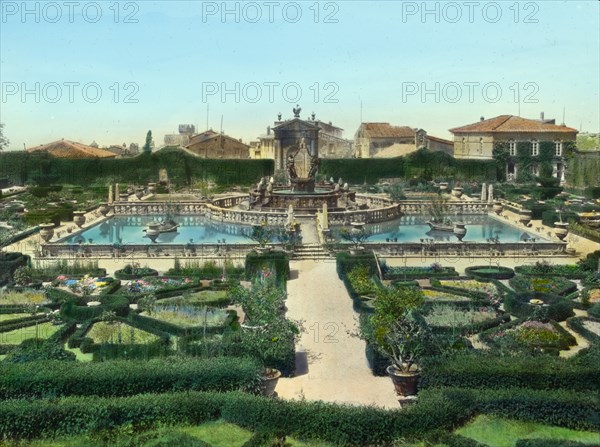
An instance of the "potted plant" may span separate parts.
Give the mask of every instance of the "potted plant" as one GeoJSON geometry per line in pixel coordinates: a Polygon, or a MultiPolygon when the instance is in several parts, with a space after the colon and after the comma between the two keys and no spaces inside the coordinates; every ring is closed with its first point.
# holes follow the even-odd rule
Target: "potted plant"
{"type": "Polygon", "coordinates": [[[401,288],[385,288],[378,290],[374,304],[375,312],[370,321],[372,328],[372,341],[379,352],[393,363],[386,370],[393,382],[398,396],[415,396],[417,391],[417,383],[420,376],[418,362],[428,352],[432,346],[431,340],[432,336],[425,321],[417,312],[425,300],[422,292],[419,288],[403,287],[401,288]]]}
{"type": "Polygon", "coordinates": [[[419,361],[428,351],[431,338],[431,334],[426,324],[418,313],[407,310],[401,318],[395,321],[384,336],[384,340],[381,347],[392,363],[386,370],[393,382],[398,396],[413,396],[417,394],[417,387],[420,376],[419,361]]]}

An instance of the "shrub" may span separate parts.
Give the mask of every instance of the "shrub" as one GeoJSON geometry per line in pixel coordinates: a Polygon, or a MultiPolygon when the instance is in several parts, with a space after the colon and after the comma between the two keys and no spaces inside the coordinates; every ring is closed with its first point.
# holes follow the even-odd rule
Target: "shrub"
{"type": "Polygon", "coordinates": [[[153,359],[145,361],[131,360],[119,360],[102,362],[72,363],[49,361],[43,363],[35,362],[17,365],[0,365],[0,399],[59,397],[63,396],[128,396],[137,394],[192,390],[199,391],[211,390],[216,391],[229,391],[241,389],[249,391],[255,390],[260,380],[261,365],[254,360],[230,357],[226,358],[196,359],[174,357],[167,359],[153,359]]]}
{"type": "Polygon", "coordinates": [[[154,269],[147,267],[135,267],[128,265],[122,269],[115,271],[115,278],[125,280],[135,279],[139,279],[143,277],[152,276],[158,276],[158,271],[154,269]]]}
{"type": "Polygon", "coordinates": [[[512,278],[514,275],[514,271],[507,267],[496,266],[492,267],[488,266],[473,266],[465,268],[465,272],[467,276],[477,279],[489,279],[504,280],[512,278]]]}
{"type": "MultiPolygon", "coordinates": [[[[32,338],[24,340],[18,347],[10,352],[3,362],[8,363],[22,363],[53,360],[75,362],[76,358],[75,354],[64,349],[59,345],[50,341],[32,338]]],[[[40,368],[40,363],[35,367],[40,368]]],[[[1,367],[0,371],[5,371],[1,367]]]]}
{"type": "Polygon", "coordinates": [[[593,305],[588,309],[588,314],[593,317],[598,318],[600,319],[600,303],[597,303],[593,305]]]}
{"type": "Polygon", "coordinates": [[[272,251],[274,252],[261,253],[251,252],[247,254],[245,264],[245,273],[247,281],[252,281],[259,277],[263,276],[265,272],[274,272],[278,284],[284,285],[289,277],[289,257],[285,252],[279,251],[272,251]]]}
{"type": "Polygon", "coordinates": [[[570,317],[574,316],[573,307],[573,303],[570,299],[561,297],[556,295],[552,295],[540,293],[534,293],[526,292],[517,294],[513,293],[506,296],[503,301],[505,310],[519,318],[526,318],[532,316],[535,312],[540,310],[539,306],[530,304],[531,299],[538,299],[543,301],[546,306],[540,308],[545,314],[545,318],[556,321],[563,321],[570,317]]]}
{"type": "Polygon", "coordinates": [[[565,295],[577,290],[576,284],[571,281],[558,277],[542,277],[522,276],[518,275],[510,279],[509,282],[510,286],[518,292],[527,292],[550,293],[557,295],[565,295]]]}

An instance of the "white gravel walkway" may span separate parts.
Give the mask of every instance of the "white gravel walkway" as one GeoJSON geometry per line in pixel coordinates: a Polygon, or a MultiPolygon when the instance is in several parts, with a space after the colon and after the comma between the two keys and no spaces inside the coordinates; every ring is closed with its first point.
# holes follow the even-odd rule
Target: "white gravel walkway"
{"type": "Polygon", "coordinates": [[[343,284],[337,276],[335,262],[293,261],[290,265],[292,277],[288,283],[287,316],[292,319],[303,321],[305,331],[297,345],[296,376],[292,378],[281,378],[276,389],[278,396],[285,399],[319,400],[360,405],[372,405],[389,408],[400,408],[390,378],[373,376],[368,366],[365,354],[365,342],[358,337],[358,314],[352,309],[352,301],[343,284]]]}

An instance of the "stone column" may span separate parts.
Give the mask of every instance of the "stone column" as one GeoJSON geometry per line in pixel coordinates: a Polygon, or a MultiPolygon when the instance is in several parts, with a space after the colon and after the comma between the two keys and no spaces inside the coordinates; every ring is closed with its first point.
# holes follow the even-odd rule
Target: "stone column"
{"type": "Polygon", "coordinates": [[[482,200],[480,201],[486,201],[487,197],[487,187],[486,183],[483,183],[482,186],[480,199],[482,200]]]}
{"type": "Polygon", "coordinates": [[[108,198],[108,204],[112,204],[114,199],[113,188],[113,184],[111,184],[109,185],[108,198]]]}
{"type": "Polygon", "coordinates": [[[488,188],[488,196],[487,198],[489,203],[491,203],[493,202],[494,192],[494,188],[492,184],[490,184],[488,188]]]}
{"type": "Polygon", "coordinates": [[[117,182],[115,186],[114,198],[117,202],[118,201],[120,200],[120,196],[119,185],[117,182]]]}
{"type": "Polygon", "coordinates": [[[322,220],[322,228],[323,230],[327,230],[329,229],[328,222],[328,210],[327,203],[323,203],[322,220]]]}

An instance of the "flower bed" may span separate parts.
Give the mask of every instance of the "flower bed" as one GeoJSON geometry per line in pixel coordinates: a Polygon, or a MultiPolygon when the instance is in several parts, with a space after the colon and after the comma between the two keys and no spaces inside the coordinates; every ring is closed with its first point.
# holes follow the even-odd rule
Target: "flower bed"
{"type": "Polygon", "coordinates": [[[370,274],[369,269],[365,266],[360,265],[355,267],[347,273],[347,279],[357,295],[361,296],[364,295],[372,295],[376,293],[377,287],[373,281],[370,274]]]}
{"type": "Polygon", "coordinates": [[[47,303],[47,298],[44,293],[45,292],[30,290],[32,291],[14,292],[10,292],[0,293],[0,306],[28,305],[39,305],[47,303]]]}
{"type": "Polygon", "coordinates": [[[424,289],[423,292],[426,301],[432,301],[436,302],[440,301],[444,301],[453,302],[451,301],[460,302],[466,302],[471,301],[469,297],[453,294],[449,292],[430,289],[424,289]]]}
{"type": "Polygon", "coordinates": [[[578,290],[576,284],[566,279],[559,277],[539,277],[518,275],[508,281],[511,287],[518,292],[526,292],[549,293],[562,296],[578,290]]]}
{"type": "Polygon", "coordinates": [[[149,317],[185,328],[200,327],[198,326],[216,327],[223,326],[227,322],[229,315],[227,312],[220,309],[199,308],[195,306],[174,304],[176,305],[157,305],[153,307],[151,311],[143,312],[141,315],[149,317]]]}
{"type": "Polygon", "coordinates": [[[457,289],[461,289],[467,292],[472,292],[483,293],[489,295],[495,295],[498,293],[497,289],[493,284],[489,283],[482,282],[475,280],[440,280],[439,282],[442,287],[445,287],[457,289]]]}
{"type": "Polygon", "coordinates": [[[138,296],[152,293],[156,294],[158,293],[179,290],[184,290],[191,287],[197,286],[198,282],[188,278],[149,277],[129,281],[123,288],[124,293],[130,296],[138,296]]]}
{"type": "Polygon", "coordinates": [[[493,345],[500,346],[516,346],[532,350],[553,351],[569,349],[569,347],[575,345],[576,341],[573,336],[554,321],[545,322],[530,320],[525,321],[517,320],[495,330],[482,335],[481,338],[485,341],[493,345]]]}
{"type": "Polygon", "coordinates": [[[89,295],[96,296],[113,292],[115,290],[119,287],[120,283],[113,278],[109,277],[95,277],[86,275],[81,278],[75,278],[65,275],[60,275],[51,283],[54,287],[80,295],[89,295]]]}
{"type": "Polygon", "coordinates": [[[160,339],[158,336],[126,324],[122,322],[98,322],[93,324],[87,335],[94,343],[103,344],[107,343],[112,344],[144,344],[156,342],[160,339]]]}
{"type": "Polygon", "coordinates": [[[226,291],[201,290],[201,291],[194,292],[186,295],[162,299],[157,301],[156,304],[165,305],[179,305],[186,304],[192,306],[199,306],[220,307],[229,304],[230,300],[226,291]]]}
{"type": "Polygon", "coordinates": [[[481,323],[495,319],[497,315],[495,309],[490,307],[468,308],[460,308],[449,305],[434,305],[428,313],[424,316],[425,320],[430,326],[439,327],[462,327],[481,323]]]}

